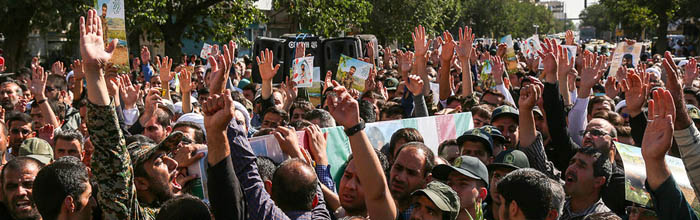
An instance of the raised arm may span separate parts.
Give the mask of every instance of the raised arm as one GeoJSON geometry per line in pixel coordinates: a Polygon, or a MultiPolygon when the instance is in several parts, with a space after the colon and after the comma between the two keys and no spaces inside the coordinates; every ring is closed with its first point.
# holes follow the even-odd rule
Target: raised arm
{"type": "Polygon", "coordinates": [[[90,9],[87,18],[80,17],[80,50],[87,81],[88,103],[88,116],[87,125],[91,141],[95,149],[92,158],[91,169],[98,187],[98,198],[105,219],[143,219],[137,199],[130,159],[119,125],[115,109],[110,103],[110,98],[108,94],[102,67],[109,61],[118,41],[114,40],[105,48],[103,40],[102,23],[95,10],[90,9]]]}
{"type": "Polygon", "coordinates": [[[429,86],[430,79],[427,74],[426,70],[427,60],[427,52],[432,41],[426,38],[425,28],[420,25],[415,28],[414,32],[412,33],[412,37],[414,45],[415,53],[415,60],[414,64],[413,69],[415,75],[419,75],[424,82],[424,90],[427,91],[430,89],[429,86]]]}
{"type": "Polygon", "coordinates": [[[452,87],[449,80],[450,76],[450,72],[451,62],[454,55],[454,51],[456,44],[450,32],[446,31],[443,34],[443,38],[438,38],[438,42],[442,47],[442,51],[440,55],[440,66],[438,74],[440,87],[439,88],[439,96],[440,100],[446,100],[452,93],[452,87]]]}
{"type": "Polygon", "coordinates": [[[81,99],[84,87],[83,86],[83,81],[85,77],[84,71],[83,69],[82,62],[80,59],[76,59],[70,66],[73,71],[73,81],[68,83],[70,83],[74,84],[71,90],[73,93],[73,101],[77,101],[81,99]]]}
{"type": "Polygon", "coordinates": [[[157,64],[158,64],[161,83],[161,88],[163,89],[162,98],[169,100],[173,100],[171,99],[170,90],[170,82],[173,78],[174,76],[174,72],[170,71],[172,70],[172,59],[167,56],[164,56],[161,62],[161,60],[156,59],[157,64]]]}
{"type": "Polygon", "coordinates": [[[415,75],[411,75],[406,79],[405,84],[408,90],[412,93],[413,97],[414,105],[414,111],[413,115],[416,117],[425,117],[430,116],[425,101],[423,91],[424,86],[424,82],[420,78],[419,76],[415,75]]]}
{"type": "Polygon", "coordinates": [[[472,33],[472,29],[465,25],[464,29],[460,28],[459,33],[459,43],[456,49],[457,54],[462,67],[461,71],[462,75],[462,97],[465,98],[471,96],[473,93],[473,86],[471,68],[471,58],[476,55],[473,54],[475,50],[472,45],[475,36],[472,33]]]}
{"type": "Polygon", "coordinates": [[[30,90],[34,97],[35,102],[39,105],[39,109],[43,117],[44,123],[51,124],[55,128],[60,127],[60,124],[52,109],[51,108],[47,98],[45,95],[45,89],[48,77],[48,73],[44,71],[43,67],[37,65],[32,67],[32,79],[31,86],[30,90]]]}
{"type": "Polygon", "coordinates": [[[208,156],[207,160],[210,167],[207,171],[208,179],[207,183],[212,212],[216,219],[245,219],[245,205],[243,193],[239,182],[235,174],[230,156],[231,151],[226,136],[226,130],[229,123],[234,115],[235,109],[231,95],[230,90],[225,90],[224,94],[217,94],[210,97],[202,104],[204,115],[204,123],[206,130],[208,142],[208,156]]]}
{"type": "Polygon", "coordinates": [[[209,56],[208,61],[211,65],[211,83],[210,94],[219,94],[223,93],[227,83],[229,82],[229,73],[233,64],[234,56],[235,49],[237,48],[237,44],[231,40],[228,44],[223,46],[223,50],[221,55],[217,56],[209,56]]]}
{"type": "MultiPolygon", "coordinates": [[[[372,219],[389,220],[396,219],[397,209],[388,187],[387,181],[379,161],[365,132],[361,130],[356,132],[349,134],[350,145],[359,170],[358,174],[360,181],[365,188],[365,202],[369,215],[372,219]]],[[[345,88],[334,82],[334,91],[337,96],[335,99],[327,99],[329,111],[339,124],[341,124],[346,130],[357,127],[364,128],[364,123],[359,116],[358,101],[352,98],[345,88]]]]}
{"type": "Polygon", "coordinates": [[[181,72],[179,80],[180,85],[180,89],[182,100],[182,109],[183,113],[188,113],[192,112],[191,95],[191,91],[194,86],[191,80],[191,74],[193,74],[186,69],[188,68],[181,68],[181,72]]]}

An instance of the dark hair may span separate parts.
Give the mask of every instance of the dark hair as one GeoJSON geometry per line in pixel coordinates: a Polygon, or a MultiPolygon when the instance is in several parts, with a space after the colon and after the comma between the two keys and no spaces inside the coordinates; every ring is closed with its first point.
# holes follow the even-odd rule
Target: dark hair
{"type": "Polygon", "coordinates": [[[514,200],[523,213],[526,219],[545,219],[550,210],[559,210],[559,207],[553,207],[552,201],[556,197],[554,192],[552,183],[546,175],[534,169],[528,168],[521,168],[509,173],[497,183],[497,190],[504,199],[502,205],[507,207],[514,200]]]}
{"type": "MultiPolygon", "coordinates": [[[[388,173],[391,166],[385,154],[383,153],[379,150],[375,148],[372,148],[377,156],[378,159],[380,163],[382,169],[385,175],[386,177],[388,173]]],[[[352,155],[351,153],[347,160],[343,165],[343,169],[341,170],[345,170],[352,159],[354,159],[353,153],[352,155]]]]}
{"type": "Polygon", "coordinates": [[[74,204],[78,210],[82,209],[79,199],[80,195],[86,190],[89,183],[89,178],[86,167],[78,158],[72,156],[60,157],[53,163],[48,165],[40,170],[36,176],[33,187],[33,200],[39,212],[44,219],[56,219],[60,212],[64,199],[68,196],[72,196],[74,204]]]}
{"type": "Polygon", "coordinates": [[[302,160],[297,158],[285,160],[274,173],[272,183],[272,197],[277,205],[284,211],[298,210],[299,211],[307,211],[312,209],[313,201],[316,195],[316,188],[318,187],[319,181],[312,168],[302,160]],[[309,178],[304,174],[308,172],[312,174],[314,178],[309,178]]]}
{"type": "Polygon", "coordinates": [[[194,129],[194,139],[193,141],[197,144],[204,144],[205,140],[205,137],[200,125],[194,122],[188,121],[183,121],[176,123],[173,128],[173,130],[174,130],[180,127],[188,127],[194,129]]]}
{"type": "Polygon", "coordinates": [[[384,106],[381,111],[381,115],[385,115],[388,117],[390,117],[396,115],[401,115],[403,118],[404,114],[404,110],[400,105],[396,104],[390,104],[384,106]]]}
{"type": "Polygon", "coordinates": [[[458,146],[456,147],[461,148],[458,144],[458,143],[456,139],[450,139],[442,142],[438,147],[438,151],[437,152],[439,157],[441,157],[444,155],[441,155],[443,150],[448,146],[458,146]]]}
{"type": "Polygon", "coordinates": [[[605,177],[605,182],[602,187],[605,187],[609,181],[613,171],[612,164],[609,159],[609,154],[602,152],[596,148],[592,147],[588,147],[586,148],[581,148],[577,149],[576,153],[584,154],[590,156],[594,158],[593,169],[593,177],[605,177]]]}
{"type": "Polygon", "coordinates": [[[6,87],[4,86],[11,84],[15,84],[18,88],[14,91],[18,94],[21,95],[23,92],[22,88],[20,87],[21,83],[19,81],[13,80],[9,80],[0,84],[0,87],[6,87]]]}
{"type": "Polygon", "coordinates": [[[260,128],[262,129],[258,129],[253,135],[253,137],[263,136],[266,135],[273,134],[274,131],[275,133],[275,129],[273,128],[260,128]]]}
{"type": "MultiPolygon", "coordinates": [[[[155,112],[155,114],[151,117],[156,117],[156,123],[162,126],[163,130],[164,129],[169,126],[171,126],[171,120],[172,116],[169,112],[169,110],[166,110],[162,109],[159,107],[155,112]]],[[[164,108],[167,109],[167,107],[164,108]]]]}
{"type": "Polygon", "coordinates": [[[33,120],[32,119],[30,115],[22,112],[18,112],[14,111],[9,114],[9,116],[6,116],[6,125],[8,125],[8,129],[10,127],[13,121],[20,121],[26,123],[32,123],[33,120]]]}
{"type": "Polygon", "coordinates": [[[269,113],[273,113],[278,115],[281,117],[281,121],[279,124],[279,126],[286,126],[289,120],[289,114],[285,111],[276,107],[270,107],[264,111],[262,115],[262,116],[264,120],[265,115],[269,113]]]}
{"type": "MultiPolygon", "coordinates": [[[[61,101],[57,100],[48,100],[49,105],[51,109],[58,118],[59,122],[65,120],[67,105],[61,101]]],[[[32,103],[32,108],[34,107],[34,103],[32,103]]]]}
{"type": "Polygon", "coordinates": [[[359,103],[359,113],[361,118],[367,123],[371,123],[376,121],[377,115],[376,117],[376,113],[374,110],[374,105],[370,102],[366,100],[360,100],[359,103]]]}
{"type": "Polygon", "coordinates": [[[320,121],[319,126],[320,128],[335,127],[336,125],[335,119],[333,117],[329,112],[323,109],[315,109],[313,110],[308,112],[302,117],[306,120],[311,121],[317,119],[320,121]]]}
{"type": "Polygon", "coordinates": [[[264,156],[257,156],[256,158],[256,162],[258,169],[259,174],[262,180],[265,181],[265,180],[272,181],[273,176],[276,169],[276,166],[274,162],[271,158],[264,156]]]}
{"type": "Polygon", "coordinates": [[[19,156],[5,164],[1,171],[0,172],[0,186],[3,185],[5,180],[4,177],[5,174],[7,169],[15,170],[19,170],[24,167],[30,165],[34,165],[40,168],[43,167],[43,163],[36,159],[30,157],[24,156],[19,156]]]}
{"type": "Polygon", "coordinates": [[[47,77],[47,85],[51,85],[60,91],[67,91],[67,82],[65,77],[59,75],[53,74],[52,74],[47,77]]]}
{"type": "Polygon", "coordinates": [[[297,131],[301,130],[305,128],[314,125],[310,121],[302,119],[295,121],[291,123],[290,122],[290,126],[294,127],[297,131]]]}
{"type": "Polygon", "coordinates": [[[584,217],[584,220],[621,220],[623,219],[615,214],[616,213],[610,212],[605,212],[601,213],[597,213],[588,215],[584,217]]]}
{"type": "Polygon", "coordinates": [[[470,111],[472,114],[472,115],[481,117],[490,120],[492,113],[494,109],[492,106],[484,104],[480,104],[482,105],[473,106],[470,110],[470,111]]]}
{"type": "Polygon", "coordinates": [[[393,133],[390,140],[389,147],[389,151],[387,155],[390,159],[392,161],[395,159],[393,154],[394,154],[395,149],[400,146],[395,146],[399,140],[404,140],[405,143],[412,142],[424,142],[423,138],[419,131],[417,129],[413,128],[402,128],[393,133]]]}
{"type": "Polygon", "coordinates": [[[295,101],[291,104],[289,112],[290,116],[293,114],[295,109],[301,109],[305,112],[309,112],[315,109],[312,103],[311,103],[307,101],[295,101]]]}
{"type": "Polygon", "coordinates": [[[612,111],[613,110],[615,109],[615,102],[611,99],[606,96],[596,96],[592,98],[591,98],[588,105],[587,110],[589,115],[592,115],[592,111],[594,107],[595,104],[599,104],[601,103],[605,104],[606,101],[612,111]]]}
{"type": "Polygon", "coordinates": [[[169,200],[162,205],[156,217],[156,220],[211,220],[211,213],[207,204],[200,199],[191,195],[185,194],[169,200]]]}
{"type": "Polygon", "coordinates": [[[69,141],[78,140],[79,144],[80,142],[81,149],[84,144],[84,140],[82,134],[76,130],[68,129],[63,129],[56,132],[55,131],[54,140],[54,146],[58,139],[71,142],[69,141]]]}
{"type": "Polygon", "coordinates": [[[252,82],[241,89],[244,91],[248,90],[252,91],[255,95],[257,88],[257,84],[252,82]]]}
{"type": "Polygon", "coordinates": [[[399,155],[401,151],[407,148],[416,148],[422,151],[425,158],[425,162],[423,168],[424,171],[423,176],[425,177],[429,174],[430,174],[432,170],[435,165],[435,157],[431,149],[421,142],[409,142],[402,145],[397,152],[397,156],[399,155]]]}

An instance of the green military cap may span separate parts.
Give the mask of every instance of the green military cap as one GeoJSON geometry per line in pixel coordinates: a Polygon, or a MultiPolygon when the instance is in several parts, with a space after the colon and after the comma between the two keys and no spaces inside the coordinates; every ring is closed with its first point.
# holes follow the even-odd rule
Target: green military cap
{"type": "Polygon", "coordinates": [[[496,168],[503,167],[515,169],[524,168],[528,168],[530,167],[527,156],[521,151],[513,149],[507,150],[502,152],[497,155],[493,163],[487,166],[491,170],[496,168]]]}
{"type": "Polygon", "coordinates": [[[427,184],[426,188],[417,190],[412,193],[411,196],[425,195],[429,199],[441,210],[449,214],[449,220],[456,220],[459,212],[460,206],[459,197],[457,193],[449,186],[445,184],[438,181],[433,181],[427,184]]]}
{"type": "Polygon", "coordinates": [[[53,149],[50,144],[46,141],[42,139],[38,138],[28,138],[21,143],[18,153],[19,156],[24,156],[31,157],[40,161],[45,165],[51,163],[54,157],[53,149]]]}
{"type": "Polygon", "coordinates": [[[513,117],[516,122],[519,121],[519,110],[511,106],[507,105],[504,105],[500,106],[495,109],[494,110],[492,114],[491,120],[492,124],[497,118],[505,116],[509,116],[513,117]]]}
{"type": "Polygon", "coordinates": [[[384,82],[384,85],[386,89],[391,91],[392,90],[396,90],[399,83],[399,82],[396,78],[390,77],[391,78],[387,78],[384,82]]]}
{"type": "Polygon", "coordinates": [[[442,164],[435,166],[432,171],[433,177],[439,180],[447,180],[449,174],[453,171],[455,171],[461,174],[470,178],[483,181],[487,187],[489,183],[488,174],[488,170],[484,163],[475,157],[463,155],[455,159],[452,165],[442,164]]]}
{"type": "Polygon", "coordinates": [[[183,133],[179,131],[175,131],[167,137],[162,142],[157,145],[149,144],[151,143],[135,142],[130,144],[127,148],[130,154],[131,162],[133,166],[139,165],[149,159],[155,152],[159,150],[163,150],[167,152],[170,152],[177,148],[181,141],[185,138],[183,133]]]}

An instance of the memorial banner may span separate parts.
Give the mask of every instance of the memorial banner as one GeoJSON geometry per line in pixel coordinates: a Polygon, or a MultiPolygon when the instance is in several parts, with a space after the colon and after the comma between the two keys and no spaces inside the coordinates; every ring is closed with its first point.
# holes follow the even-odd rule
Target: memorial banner
{"type": "MultiPolygon", "coordinates": [[[[460,135],[473,127],[473,123],[471,113],[464,113],[407,119],[370,123],[366,124],[365,131],[374,148],[379,149],[390,142],[391,136],[393,133],[402,128],[415,128],[421,133],[424,139],[424,143],[437,155],[437,149],[439,144],[446,140],[455,139],[460,135]]],[[[333,179],[338,185],[344,169],[344,165],[351,153],[349,139],[345,134],[342,126],[322,129],[323,133],[327,133],[327,153],[333,179]]],[[[282,152],[282,151],[273,135],[267,135],[248,139],[255,154],[259,156],[266,156],[272,159],[275,163],[280,163],[289,157],[282,152]]],[[[304,131],[297,131],[297,136],[302,147],[308,150],[308,142],[304,131]]]]}
{"type": "Polygon", "coordinates": [[[130,67],[125,26],[125,9],[123,0],[94,0],[95,8],[97,14],[101,19],[103,29],[104,43],[106,44],[110,43],[113,39],[117,39],[118,43],[110,62],[116,65],[121,70],[128,72],[130,67]]]}

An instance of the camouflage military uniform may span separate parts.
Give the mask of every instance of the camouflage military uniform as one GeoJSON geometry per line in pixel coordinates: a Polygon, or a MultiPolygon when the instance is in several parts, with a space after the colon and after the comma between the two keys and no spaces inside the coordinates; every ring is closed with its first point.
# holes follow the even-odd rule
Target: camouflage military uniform
{"type": "Polygon", "coordinates": [[[154,219],[159,209],[155,208],[148,208],[141,206],[138,202],[136,190],[134,183],[134,173],[129,154],[124,137],[120,129],[115,109],[111,104],[107,106],[100,106],[92,103],[88,103],[88,115],[87,125],[90,136],[95,149],[91,160],[92,171],[99,190],[97,197],[103,213],[103,219],[107,219],[124,220],[128,219],[139,220],[147,220],[154,219]]]}

